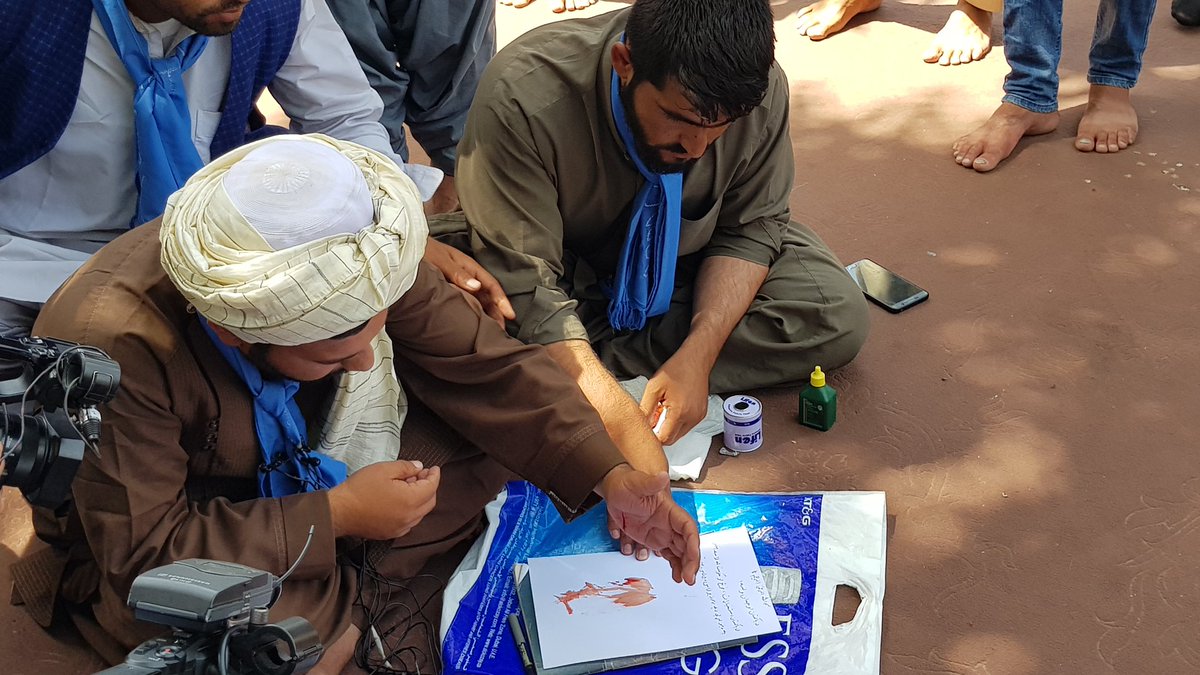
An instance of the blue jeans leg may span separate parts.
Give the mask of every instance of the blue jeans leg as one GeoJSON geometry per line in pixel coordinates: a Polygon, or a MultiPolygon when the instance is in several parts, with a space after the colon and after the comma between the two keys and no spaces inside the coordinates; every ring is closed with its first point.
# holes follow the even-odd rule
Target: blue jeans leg
{"type": "MultiPolygon", "coordinates": [[[[1004,101],[1036,113],[1054,113],[1059,108],[1057,99],[1059,80],[1057,72],[1062,48],[1062,0],[1006,0],[1003,8],[1004,38],[1004,52],[1011,69],[1004,82],[1004,101]]],[[[1125,0],[1107,0],[1114,2],[1125,0]]]]}
{"type": "Polygon", "coordinates": [[[1149,29],[1156,4],[1155,0],[1101,0],[1090,55],[1088,83],[1129,89],[1135,86],[1141,69],[1142,57],[1147,45],[1149,29]]]}

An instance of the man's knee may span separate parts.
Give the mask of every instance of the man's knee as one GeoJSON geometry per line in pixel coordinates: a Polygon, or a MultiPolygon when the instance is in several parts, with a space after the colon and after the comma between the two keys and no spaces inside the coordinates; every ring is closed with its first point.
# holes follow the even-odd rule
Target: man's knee
{"type": "Polygon", "coordinates": [[[794,379],[798,381],[805,381],[814,366],[820,365],[824,371],[831,371],[847,364],[855,358],[865,343],[869,330],[868,304],[855,286],[854,292],[826,294],[825,302],[814,308],[810,306],[802,308],[803,318],[788,324],[792,334],[787,336],[785,350],[790,351],[792,356],[786,360],[797,368],[794,379]]]}
{"type": "Polygon", "coordinates": [[[854,359],[865,344],[870,329],[869,308],[868,303],[853,281],[848,279],[848,283],[853,287],[834,304],[829,307],[827,312],[829,331],[832,337],[823,345],[824,361],[823,369],[831,370],[844,366],[854,359]]]}
{"type": "Polygon", "coordinates": [[[821,365],[824,370],[832,370],[847,364],[854,359],[865,343],[869,330],[870,321],[868,304],[861,290],[828,249],[806,257],[798,251],[793,259],[795,267],[782,276],[785,280],[799,274],[813,286],[783,288],[781,312],[794,311],[796,315],[793,320],[784,322],[791,334],[787,336],[789,344],[795,346],[799,363],[821,365]],[[793,291],[810,297],[790,296],[793,291]]]}

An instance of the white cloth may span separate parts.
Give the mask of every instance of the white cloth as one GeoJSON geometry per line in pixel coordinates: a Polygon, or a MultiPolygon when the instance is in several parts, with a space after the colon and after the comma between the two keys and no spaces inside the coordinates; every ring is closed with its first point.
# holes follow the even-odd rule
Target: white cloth
{"type": "MultiPolygon", "coordinates": [[[[78,101],[61,139],[49,153],[0,182],[0,297],[41,303],[97,249],[128,229],[136,205],[133,97],[134,85],[94,14],[86,49],[78,101]]],[[[400,161],[392,151],[387,132],[379,121],[384,106],[369,85],[348,43],[323,0],[302,0],[296,39],[286,61],[268,87],[299,133],[320,133],[359,143],[400,161]]],[[[230,67],[231,37],[212,37],[202,56],[182,75],[193,122],[192,138],[203,161],[208,162],[211,141],[216,131],[230,67]]],[[[168,53],[192,32],[174,20],[150,25],[135,19],[135,27],[146,37],[152,58],[168,53]]],[[[426,199],[441,180],[441,172],[430,167],[411,167],[426,199]]]]}
{"type": "MultiPolygon", "coordinates": [[[[668,462],[670,480],[694,480],[699,477],[708,454],[712,436],[722,433],[724,428],[723,401],[719,396],[709,394],[706,415],[696,426],[676,442],[663,448],[668,462]]],[[[649,381],[644,375],[633,379],[621,381],[621,385],[632,398],[639,403],[649,381]]]]}
{"type": "Polygon", "coordinates": [[[221,179],[222,188],[234,207],[254,228],[274,251],[307,244],[321,238],[342,234],[356,234],[374,222],[374,206],[371,191],[359,167],[332,147],[322,143],[306,142],[302,143],[269,143],[257,148],[232,165],[221,179]]]}
{"type": "MultiPolygon", "coordinates": [[[[247,342],[280,345],[306,344],[328,339],[363,324],[392,305],[413,285],[429,234],[416,186],[390,159],[367,148],[320,135],[274,137],[233,150],[203,168],[169,199],[161,226],[162,265],[176,287],[201,315],[247,342]],[[223,180],[241,159],[253,164],[254,153],[271,154],[270,161],[258,164],[263,172],[276,171],[290,152],[297,158],[289,167],[330,160],[304,156],[314,143],[337,151],[357,167],[374,203],[373,216],[357,233],[340,233],[346,223],[330,221],[326,230],[310,229],[313,240],[276,251],[230,199],[223,180]]],[[[375,462],[397,458],[399,437],[407,402],[394,370],[391,340],[383,330],[371,341],[376,361],[369,371],[343,373],[331,406],[317,430],[320,440],[317,450],[346,463],[351,472],[375,462]]],[[[260,175],[259,185],[265,192],[273,189],[318,192],[332,203],[345,202],[357,189],[348,183],[315,185],[325,174],[314,170],[304,175],[293,170],[282,186],[275,176],[260,175]]],[[[285,222],[294,212],[281,208],[277,213],[257,212],[255,220],[285,222]]],[[[248,198],[246,191],[239,191],[244,204],[248,198]]]]}

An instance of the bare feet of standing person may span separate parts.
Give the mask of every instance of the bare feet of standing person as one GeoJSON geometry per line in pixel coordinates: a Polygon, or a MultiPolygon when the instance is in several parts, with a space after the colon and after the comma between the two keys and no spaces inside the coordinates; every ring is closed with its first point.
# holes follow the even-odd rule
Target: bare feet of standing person
{"type": "Polygon", "coordinates": [[[991,49],[991,35],[992,13],[976,6],[965,0],[958,0],[957,6],[952,12],[945,25],[937,34],[924,54],[923,59],[928,63],[936,63],[943,66],[964,64],[982,59],[991,49]]]}
{"type": "Polygon", "coordinates": [[[1059,119],[1059,113],[1036,113],[1004,101],[984,125],[957,140],[953,146],[955,162],[979,172],[991,171],[1002,161],[1009,156],[1023,137],[1048,133],[1056,129],[1059,119]]]}
{"type": "Polygon", "coordinates": [[[849,21],[859,14],[870,12],[879,8],[882,0],[820,0],[798,10],[796,27],[800,34],[808,37],[813,40],[820,40],[842,30],[849,21]]]}
{"type": "MultiPolygon", "coordinates": [[[[567,11],[573,11],[585,9],[596,3],[598,0],[556,0],[557,6],[552,9],[553,13],[561,13],[567,11]]],[[[533,0],[499,0],[500,4],[517,8],[524,8],[533,2],[533,0]]]]}
{"type": "Polygon", "coordinates": [[[1136,112],[1132,106],[1129,89],[1094,84],[1090,85],[1088,105],[1078,127],[1075,144],[1076,149],[1085,152],[1114,153],[1127,147],[1135,141],[1138,131],[1138,121],[1136,112]]]}
{"type": "MultiPolygon", "coordinates": [[[[958,65],[980,60],[990,51],[992,13],[969,3],[965,0],[959,0],[958,4],[923,56],[926,62],[944,65],[958,65]]],[[[855,16],[879,9],[882,0],[820,0],[799,10],[797,14],[797,31],[813,40],[820,40],[842,30],[855,16]]]]}

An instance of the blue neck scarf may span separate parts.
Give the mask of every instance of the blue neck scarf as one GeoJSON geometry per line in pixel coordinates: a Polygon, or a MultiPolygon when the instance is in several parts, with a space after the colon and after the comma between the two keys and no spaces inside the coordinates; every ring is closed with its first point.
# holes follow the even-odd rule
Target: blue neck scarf
{"type": "Polygon", "coordinates": [[[608,312],[610,323],[615,330],[639,330],[644,327],[647,317],[661,315],[668,310],[673,292],[680,228],[683,173],[656,174],[649,171],[640,158],[621,102],[618,76],[614,68],[611,86],[611,107],[615,125],[626,151],[645,181],[633,204],[631,220],[614,276],[608,312]]]}
{"type": "Polygon", "coordinates": [[[151,59],[145,38],[135,29],[124,0],[93,0],[93,5],[111,43],[135,84],[134,101],[138,199],[137,209],[131,226],[139,225],[162,215],[168,197],[203,165],[192,140],[191,121],[182,79],[183,72],[196,62],[208,43],[208,36],[191,35],[179,44],[172,55],[161,59],[151,59]]]}
{"type": "Polygon", "coordinates": [[[259,370],[236,349],[221,342],[206,320],[201,319],[201,324],[220,353],[248,387],[253,397],[255,426],[263,458],[259,471],[259,492],[262,497],[276,497],[331,488],[345,481],[347,476],[346,464],[309,449],[305,422],[294,397],[301,384],[294,380],[264,380],[259,370]]]}

